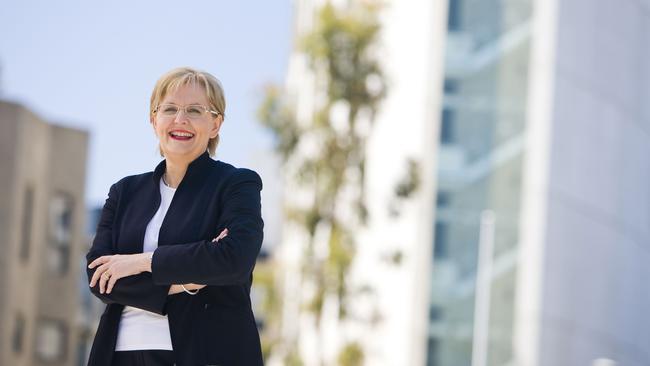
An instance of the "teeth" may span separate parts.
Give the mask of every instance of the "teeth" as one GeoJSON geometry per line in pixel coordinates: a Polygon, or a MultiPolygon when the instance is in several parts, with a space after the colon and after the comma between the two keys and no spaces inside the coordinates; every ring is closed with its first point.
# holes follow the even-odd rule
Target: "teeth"
{"type": "Polygon", "coordinates": [[[172,135],[182,137],[193,137],[193,134],[189,133],[181,132],[171,132],[172,135]]]}

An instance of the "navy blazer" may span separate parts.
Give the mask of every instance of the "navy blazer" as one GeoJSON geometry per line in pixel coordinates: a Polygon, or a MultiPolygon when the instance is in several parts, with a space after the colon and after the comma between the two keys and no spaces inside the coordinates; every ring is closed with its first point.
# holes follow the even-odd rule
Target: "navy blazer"
{"type": "MultiPolygon", "coordinates": [[[[207,151],[190,163],[185,174],[174,195],[159,232],[159,241],[152,260],[152,271],[119,279],[110,294],[100,294],[98,284],[90,290],[107,305],[99,324],[88,362],[89,366],[110,365],[116,342],[122,310],[127,305],[168,316],[172,344],[177,366],[210,365],[263,365],[259,336],[251,307],[250,294],[253,270],[263,239],[260,194],[262,182],[258,174],[248,169],[236,168],[229,164],[211,159],[207,151]],[[168,295],[170,285],[185,283],[207,284],[195,297],[185,293],[168,295]],[[227,227],[229,234],[217,243],[210,241],[227,227]]],[[[112,185],[102,211],[93,243],[86,257],[88,263],[103,255],[141,253],[147,224],[157,211],[161,201],[159,181],[167,166],[165,159],[151,172],[126,177],[112,185]]],[[[95,271],[88,268],[87,273],[89,280],[95,271]]]]}

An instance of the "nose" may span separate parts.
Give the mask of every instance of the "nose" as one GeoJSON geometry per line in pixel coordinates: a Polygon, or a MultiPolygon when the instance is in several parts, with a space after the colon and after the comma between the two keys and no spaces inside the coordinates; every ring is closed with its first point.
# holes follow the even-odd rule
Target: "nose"
{"type": "Polygon", "coordinates": [[[188,122],[188,118],[185,113],[184,109],[180,108],[174,119],[174,122],[178,123],[181,122],[187,123],[188,122]]]}

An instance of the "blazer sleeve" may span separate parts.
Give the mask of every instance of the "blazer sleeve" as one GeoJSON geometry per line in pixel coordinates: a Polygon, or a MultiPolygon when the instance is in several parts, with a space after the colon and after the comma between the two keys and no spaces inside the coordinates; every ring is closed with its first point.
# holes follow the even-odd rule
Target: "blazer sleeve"
{"type": "MultiPolygon", "coordinates": [[[[116,303],[131,306],[164,315],[169,286],[153,284],[151,273],[145,272],[123,278],[116,282],[110,294],[100,294],[99,289],[99,283],[90,288],[91,292],[106,304],[116,303]]],[[[98,224],[96,234],[91,247],[86,256],[87,265],[100,256],[115,254],[112,246],[113,227],[120,190],[119,185],[121,181],[112,185],[102,210],[98,224]]],[[[95,269],[90,269],[86,266],[88,280],[89,284],[95,269]]]]}
{"type": "Polygon", "coordinates": [[[263,241],[263,221],[261,215],[261,197],[262,181],[258,174],[248,169],[236,169],[228,179],[224,193],[222,212],[217,227],[229,229],[228,235],[217,243],[212,242],[211,239],[177,245],[159,246],[154,253],[152,261],[152,271],[154,283],[162,285],[184,283],[193,283],[211,285],[234,285],[248,283],[263,241]]]}

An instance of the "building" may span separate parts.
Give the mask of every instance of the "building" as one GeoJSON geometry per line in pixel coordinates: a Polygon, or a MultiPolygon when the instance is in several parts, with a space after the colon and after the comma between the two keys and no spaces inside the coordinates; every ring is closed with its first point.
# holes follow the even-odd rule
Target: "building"
{"type": "MultiPolygon", "coordinates": [[[[388,94],[376,119],[367,147],[365,184],[370,222],[357,230],[359,246],[348,282],[373,285],[372,298],[357,304],[381,315],[379,322],[363,326],[323,315],[320,328],[304,311],[305,295],[313,285],[300,277],[305,234],[287,222],[277,253],[285,270],[283,326],[284,338],[296,345],[304,365],[334,365],[346,339],[359,340],[367,365],[504,366],[650,365],[648,316],[644,310],[650,306],[650,293],[644,283],[648,275],[650,223],[650,106],[650,2],[637,0],[600,0],[595,3],[582,0],[451,0],[436,2],[387,1],[380,17],[382,28],[379,56],[389,82],[388,94]],[[395,201],[395,186],[408,171],[408,161],[415,161],[420,184],[413,198],[395,201]],[[395,204],[399,215],[386,208],[395,204]]],[[[300,120],[312,116],[319,97],[318,83],[299,47],[291,55],[286,86],[300,120]]],[[[297,39],[313,30],[316,10],[326,1],[298,0],[295,5],[297,39]]],[[[285,192],[288,202],[304,199],[296,182],[286,181],[285,192]]],[[[333,1],[340,8],[351,2],[333,1]]]]}
{"type": "Polygon", "coordinates": [[[650,340],[644,328],[647,318],[642,309],[650,304],[640,279],[649,275],[642,265],[649,258],[647,253],[650,188],[644,183],[650,175],[650,166],[644,162],[650,149],[650,112],[642,101],[650,96],[649,9],[648,2],[517,1],[477,2],[456,0],[449,3],[447,28],[440,144],[438,148],[436,221],[428,350],[429,365],[589,365],[608,360],[624,365],[650,365],[650,354],[645,346],[650,340]]]}
{"type": "Polygon", "coordinates": [[[78,261],[85,248],[84,224],[85,210],[84,199],[88,132],[48,124],[23,106],[7,102],[0,102],[0,124],[3,132],[0,136],[0,247],[2,253],[0,259],[0,309],[0,364],[19,366],[58,365],[76,365],[78,357],[79,266],[78,261]]]}

